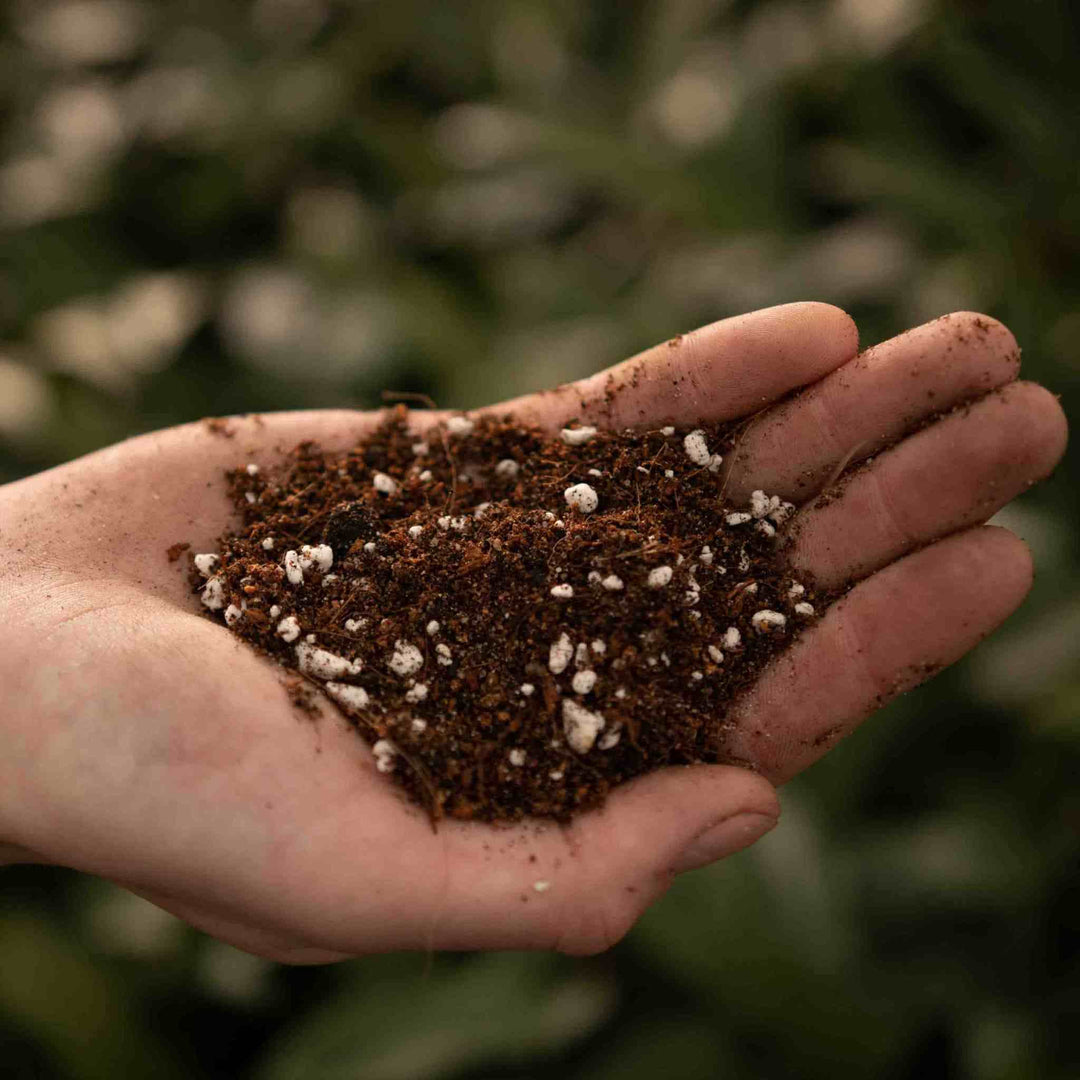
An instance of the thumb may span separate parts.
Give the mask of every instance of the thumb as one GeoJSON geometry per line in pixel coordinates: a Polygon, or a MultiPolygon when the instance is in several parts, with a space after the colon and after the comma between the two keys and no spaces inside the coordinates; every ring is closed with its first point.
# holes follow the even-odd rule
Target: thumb
{"type": "Polygon", "coordinates": [[[706,865],[746,848],[776,825],[780,810],[776,790],[765,778],[739,767],[698,765],[665,769],[641,778],[615,791],[601,810],[581,816],[569,828],[572,847],[588,858],[575,858],[576,874],[570,890],[578,901],[570,907],[575,916],[568,919],[566,907],[560,913],[556,947],[567,953],[590,953],[602,950],[621,938],[643,912],[665,892],[676,874],[706,865]]]}

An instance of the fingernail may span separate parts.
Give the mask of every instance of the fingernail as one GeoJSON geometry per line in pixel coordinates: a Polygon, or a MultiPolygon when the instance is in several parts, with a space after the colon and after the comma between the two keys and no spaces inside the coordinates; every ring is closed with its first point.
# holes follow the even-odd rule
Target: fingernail
{"type": "Polygon", "coordinates": [[[676,874],[699,868],[743,850],[762,837],[776,825],[778,819],[767,814],[752,812],[745,812],[723,820],[696,837],[681,853],[673,868],[676,874]]]}

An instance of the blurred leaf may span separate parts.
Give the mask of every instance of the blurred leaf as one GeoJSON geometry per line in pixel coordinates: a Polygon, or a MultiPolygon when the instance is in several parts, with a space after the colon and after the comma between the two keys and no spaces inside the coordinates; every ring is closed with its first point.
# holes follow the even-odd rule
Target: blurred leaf
{"type": "Polygon", "coordinates": [[[614,1005],[614,986],[594,968],[572,964],[547,955],[500,953],[479,956],[456,965],[440,963],[427,977],[411,971],[392,976],[385,963],[361,962],[356,978],[347,982],[330,1003],[312,1013],[273,1045],[259,1074],[262,1080],[350,1080],[361,1075],[367,1080],[434,1080],[480,1064],[513,1063],[566,1048],[592,1032],[608,1018],[614,1005]]]}

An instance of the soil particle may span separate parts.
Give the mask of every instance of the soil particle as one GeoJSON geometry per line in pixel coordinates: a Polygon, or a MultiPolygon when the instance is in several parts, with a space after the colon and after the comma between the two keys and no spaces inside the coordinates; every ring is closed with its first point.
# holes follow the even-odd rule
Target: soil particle
{"type": "Polygon", "coordinates": [[[216,563],[203,557],[190,573],[192,589],[203,594],[205,612],[240,638],[288,669],[289,698],[310,712],[325,690],[374,749],[379,769],[433,816],[509,822],[530,816],[563,820],[602,803],[613,786],[667,765],[729,761],[727,706],[830,600],[794,578],[781,557],[788,505],[756,491],[751,508],[724,501],[720,476],[694,459],[731,453],[738,426],[590,433],[588,439],[550,436],[513,418],[453,418],[420,443],[401,405],[377,429],[349,450],[329,453],[309,441],[253,473],[241,463],[227,475],[237,523],[220,538],[216,563]],[[567,500],[566,492],[586,479],[598,502],[567,500]]]}

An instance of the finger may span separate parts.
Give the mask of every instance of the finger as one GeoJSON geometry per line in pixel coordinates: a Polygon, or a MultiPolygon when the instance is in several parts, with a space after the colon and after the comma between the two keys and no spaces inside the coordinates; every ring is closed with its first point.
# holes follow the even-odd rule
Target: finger
{"type": "Polygon", "coordinates": [[[780,404],[755,420],[741,437],[736,451],[728,457],[732,467],[727,496],[741,503],[755,487],[800,503],[816,495],[842,465],[870,456],[938,412],[1014,380],[1019,370],[1019,349],[1009,329],[987,316],[963,312],[943,317],[874,346],[794,398],[780,404]]]}
{"type": "Polygon", "coordinates": [[[674,875],[736,853],[772,829],[779,817],[779,805],[773,786],[750,770],[725,766],[694,766],[663,770],[638,779],[614,792],[604,807],[581,816],[566,828],[550,823],[531,823],[518,840],[495,845],[500,833],[485,826],[461,826],[448,837],[448,862],[455,870],[447,882],[444,911],[433,939],[440,948],[552,948],[572,954],[592,954],[612,946],[668,887],[674,875]]]}
{"type": "Polygon", "coordinates": [[[751,762],[775,783],[784,782],[812,763],[892,697],[913,687],[961,657],[1016,609],[1030,587],[1033,567],[1025,544],[1008,531],[994,527],[981,527],[946,539],[894,563],[856,586],[774,662],[731,713],[736,729],[723,749],[735,759],[751,762]]]}
{"type": "Polygon", "coordinates": [[[819,586],[829,589],[864,576],[912,550],[942,536],[988,520],[998,509],[1052,471],[1064,452],[1067,435],[1065,416],[1055,396],[1034,383],[1014,383],[959,412],[946,417],[875,458],[868,466],[854,473],[837,494],[810,504],[792,523],[792,567],[810,574],[819,586]]]}
{"type": "Polygon", "coordinates": [[[832,305],[800,301],[725,319],[672,339],[601,372],[550,391],[513,399],[483,410],[500,415],[508,412],[546,428],[559,427],[574,416],[613,430],[650,424],[691,424],[735,418],[752,413],[797,387],[808,385],[854,358],[857,350],[857,330],[849,315],[832,305]]]}

